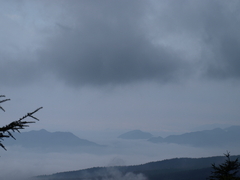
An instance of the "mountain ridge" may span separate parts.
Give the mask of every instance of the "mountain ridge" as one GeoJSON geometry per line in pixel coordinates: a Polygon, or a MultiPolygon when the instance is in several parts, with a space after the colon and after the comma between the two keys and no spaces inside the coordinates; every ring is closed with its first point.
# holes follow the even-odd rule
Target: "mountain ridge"
{"type": "Polygon", "coordinates": [[[119,137],[118,135],[118,138],[125,139],[148,139],[154,136],[150,133],[141,131],[142,130],[131,130],[133,131],[129,131],[125,133],[120,135],[119,137]]]}
{"type": "MultiPolygon", "coordinates": [[[[131,173],[139,177],[140,174],[150,180],[156,180],[160,179],[165,180],[169,179],[176,180],[189,180],[193,179],[198,180],[206,179],[211,173],[211,163],[219,164],[224,162],[226,158],[225,156],[212,156],[214,157],[192,158],[180,158],[168,159],[160,161],[151,162],[143,164],[138,165],[124,166],[102,167],[96,167],[79,170],[65,172],[61,172],[50,175],[37,176],[38,179],[45,180],[49,179],[54,180],[81,179],[85,179],[92,180],[97,178],[100,179],[116,179],[116,174],[123,177],[131,173]]],[[[240,155],[234,155],[236,156],[231,156],[231,160],[232,159],[240,158],[240,155]]]]}
{"type": "Polygon", "coordinates": [[[20,146],[25,148],[29,148],[51,150],[55,151],[56,149],[57,151],[64,150],[70,150],[75,148],[92,147],[99,147],[103,146],[94,142],[86,140],[87,139],[82,139],[70,132],[58,132],[60,131],[54,132],[50,132],[44,129],[40,129],[42,130],[34,130],[26,132],[18,133],[14,133],[13,136],[17,139],[7,138],[3,143],[7,146],[20,146]]]}
{"type": "Polygon", "coordinates": [[[230,127],[222,129],[221,128],[217,128],[210,130],[197,131],[193,132],[185,133],[178,135],[171,135],[164,138],[160,137],[162,136],[155,137],[148,139],[149,142],[158,143],[172,143],[185,145],[189,145],[197,147],[204,147],[208,146],[223,147],[228,146],[235,145],[240,143],[240,140],[237,138],[235,138],[240,136],[240,126],[230,126],[230,127]]]}

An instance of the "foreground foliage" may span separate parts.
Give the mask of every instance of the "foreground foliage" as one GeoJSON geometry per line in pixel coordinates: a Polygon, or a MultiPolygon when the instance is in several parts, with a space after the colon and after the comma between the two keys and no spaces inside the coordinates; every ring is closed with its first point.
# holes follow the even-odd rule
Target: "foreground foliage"
{"type": "Polygon", "coordinates": [[[225,154],[224,154],[226,157],[226,159],[224,163],[218,165],[218,167],[215,163],[213,164],[212,165],[213,171],[211,173],[213,174],[210,176],[210,180],[239,180],[240,178],[240,177],[237,177],[237,173],[238,173],[240,167],[240,163],[238,162],[238,158],[234,160],[231,160],[230,157],[230,153],[228,152],[225,154]]]}
{"type": "MultiPolygon", "coordinates": [[[[43,108],[41,107],[37,109],[29,113],[28,113],[24,116],[18,120],[12,122],[2,127],[0,127],[0,145],[3,149],[7,150],[3,144],[2,145],[2,140],[4,140],[4,138],[8,138],[10,137],[14,139],[15,139],[11,132],[15,132],[16,131],[20,133],[20,130],[26,128],[24,127],[29,127],[30,122],[31,123],[35,123],[35,121],[25,121],[25,119],[29,117],[35,120],[39,121],[39,119],[32,115],[34,114],[41,109],[43,108]]],[[[5,99],[1,100],[0,99],[0,103],[2,103],[10,100],[11,99],[7,99],[5,97],[4,95],[0,95],[0,98],[5,98],[5,99]]],[[[5,112],[4,108],[1,106],[0,105],[0,109],[4,111],[5,112]]]]}

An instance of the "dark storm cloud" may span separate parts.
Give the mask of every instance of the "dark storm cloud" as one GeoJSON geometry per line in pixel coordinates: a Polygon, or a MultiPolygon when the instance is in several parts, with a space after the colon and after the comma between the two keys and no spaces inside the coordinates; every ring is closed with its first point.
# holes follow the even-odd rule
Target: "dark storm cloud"
{"type": "Polygon", "coordinates": [[[117,1],[106,0],[102,1],[91,1],[72,0],[68,1],[59,1],[56,5],[56,1],[40,1],[34,6],[34,2],[18,4],[17,10],[22,12],[17,14],[15,9],[9,14],[4,12],[0,17],[3,25],[0,44],[1,48],[1,68],[0,77],[10,84],[31,82],[47,72],[54,75],[69,84],[76,86],[87,84],[94,85],[121,84],[144,81],[170,82],[185,79],[197,74],[207,78],[224,79],[240,77],[240,55],[239,51],[240,45],[240,21],[240,1],[228,1],[188,0],[178,1],[174,0],[164,1],[125,0],[117,1]],[[15,47],[22,54],[21,58],[8,56],[4,51],[14,51],[15,47]],[[39,61],[30,61],[28,53],[30,49],[32,58],[39,61]]]}
{"type": "Polygon", "coordinates": [[[77,20],[77,26],[71,28],[59,23],[57,25],[60,35],[48,41],[45,51],[41,51],[41,58],[44,59],[44,64],[53,71],[60,77],[70,84],[78,85],[85,84],[111,84],[126,83],[145,80],[155,80],[163,82],[167,81],[176,80],[178,76],[188,72],[188,66],[174,50],[152,43],[148,37],[147,28],[144,27],[144,21],[147,15],[147,11],[149,7],[149,2],[143,1],[98,1],[86,2],[79,1],[72,7],[72,12],[77,20]]]}
{"type": "Polygon", "coordinates": [[[207,68],[206,75],[212,77],[220,79],[233,78],[239,78],[240,76],[240,51],[239,53],[240,47],[240,37],[234,36],[231,35],[230,31],[229,34],[224,37],[219,37],[216,47],[212,49],[214,54],[213,57],[215,61],[210,64],[207,68]]]}
{"type": "MultiPolygon", "coordinates": [[[[240,56],[239,52],[240,42],[239,32],[240,24],[239,2],[211,1],[99,1],[70,1],[66,7],[64,16],[71,14],[71,19],[74,20],[74,25],[65,25],[58,21],[56,25],[59,34],[47,42],[45,50],[41,51],[41,56],[45,65],[59,77],[65,81],[74,85],[89,84],[110,84],[127,83],[136,81],[151,80],[162,82],[175,80],[178,78],[185,78],[189,72],[200,71],[205,77],[223,78],[236,77],[240,77],[240,56]],[[189,38],[197,38],[201,48],[201,52],[199,56],[194,58],[189,61],[185,61],[183,53],[175,50],[170,46],[165,46],[157,42],[166,36],[170,37],[176,35],[181,36],[186,33],[189,38]],[[150,36],[155,33],[155,36],[150,36]]],[[[190,48],[186,51],[193,51],[195,47],[190,48]]]]}

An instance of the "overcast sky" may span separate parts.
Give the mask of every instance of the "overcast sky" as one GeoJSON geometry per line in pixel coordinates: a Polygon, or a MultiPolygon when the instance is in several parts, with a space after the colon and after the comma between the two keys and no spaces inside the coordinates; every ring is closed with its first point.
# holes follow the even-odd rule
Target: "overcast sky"
{"type": "Polygon", "coordinates": [[[12,0],[10,1],[0,1],[0,57],[0,68],[1,94],[5,94],[12,101],[3,103],[6,113],[2,112],[1,123],[5,123],[17,119],[26,113],[43,105],[43,109],[36,115],[42,120],[27,130],[44,128],[50,131],[111,131],[124,129],[128,130],[139,129],[146,131],[157,131],[186,132],[196,127],[208,124],[221,124],[240,125],[240,32],[240,1],[210,0],[97,0],[90,1],[74,0],[12,0]]]}

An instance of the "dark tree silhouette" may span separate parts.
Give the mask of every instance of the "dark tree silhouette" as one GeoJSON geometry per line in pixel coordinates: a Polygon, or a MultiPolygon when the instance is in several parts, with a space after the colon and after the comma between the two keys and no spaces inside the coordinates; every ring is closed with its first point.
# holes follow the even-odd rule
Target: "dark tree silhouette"
{"type": "Polygon", "coordinates": [[[238,162],[238,158],[234,160],[231,161],[230,157],[230,153],[228,152],[225,154],[226,158],[225,162],[217,166],[214,162],[214,164],[212,164],[213,171],[211,172],[212,174],[209,179],[212,180],[239,180],[240,178],[240,177],[237,177],[237,173],[238,173],[240,167],[240,163],[238,162]]]}
{"type": "MultiPolygon", "coordinates": [[[[8,138],[10,137],[16,140],[14,136],[13,136],[11,132],[15,132],[16,131],[20,133],[20,130],[30,126],[27,124],[34,123],[36,122],[34,121],[25,121],[25,119],[29,117],[35,120],[39,121],[40,120],[33,116],[33,114],[34,114],[41,109],[43,108],[41,107],[32,112],[28,113],[24,116],[18,120],[11,122],[11,123],[6,125],[2,127],[0,127],[0,145],[3,149],[7,150],[3,144],[2,145],[2,140],[3,142],[4,138],[8,138]]],[[[0,100],[0,104],[1,103],[11,100],[9,99],[2,99],[4,100],[0,100]]],[[[0,105],[0,109],[4,111],[5,112],[4,108],[1,106],[0,105]]],[[[5,98],[5,96],[4,95],[0,95],[0,98],[5,98]]]]}

